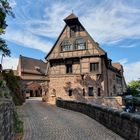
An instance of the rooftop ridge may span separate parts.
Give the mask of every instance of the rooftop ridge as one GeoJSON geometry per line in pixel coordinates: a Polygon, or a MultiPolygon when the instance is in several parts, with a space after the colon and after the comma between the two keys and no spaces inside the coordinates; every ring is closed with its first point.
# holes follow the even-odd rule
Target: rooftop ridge
{"type": "Polygon", "coordinates": [[[45,63],[42,59],[38,59],[34,58],[21,55],[20,56],[21,59],[24,58],[30,59],[38,61],[41,61],[45,63]]]}
{"type": "Polygon", "coordinates": [[[64,21],[72,19],[74,19],[79,18],[73,13],[72,13],[64,19],[64,21]]]}

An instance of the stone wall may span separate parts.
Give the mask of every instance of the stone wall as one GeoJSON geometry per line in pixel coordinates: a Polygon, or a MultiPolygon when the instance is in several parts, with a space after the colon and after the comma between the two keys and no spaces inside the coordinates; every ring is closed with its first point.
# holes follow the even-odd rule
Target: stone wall
{"type": "Polygon", "coordinates": [[[48,77],[50,78],[49,87],[49,92],[47,93],[49,97],[49,100],[51,100],[51,96],[52,98],[54,94],[56,97],[60,97],[67,100],[76,100],[85,101],[85,97],[87,98],[89,97],[88,93],[89,87],[94,87],[93,90],[93,94],[95,95],[89,98],[95,98],[97,96],[98,88],[102,89],[100,90],[101,96],[104,96],[104,92],[101,83],[97,85],[97,76],[95,75],[90,76],[88,74],[84,76],[84,80],[82,80],[80,75],[68,75],[52,76],[48,77]],[[69,92],[70,88],[72,90],[72,94],[73,95],[69,96],[69,92]],[[83,88],[85,91],[85,96],[83,96],[83,88]]]}
{"type": "Polygon", "coordinates": [[[5,99],[1,100],[0,98],[0,140],[12,140],[14,135],[14,113],[13,115],[14,111],[14,106],[13,102],[9,99],[5,99]]]}
{"type": "Polygon", "coordinates": [[[125,112],[123,112],[115,110],[102,106],[98,105],[94,105],[77,102],[71,101],[65,101],[61,99],[57,99],[56,101],[56,105],[59,107],[60,107],[76,111],[83,113],[96,120],[105,126],[121,136],[128,140],[140,140],[140,115],[133,114],[125,112]]]}

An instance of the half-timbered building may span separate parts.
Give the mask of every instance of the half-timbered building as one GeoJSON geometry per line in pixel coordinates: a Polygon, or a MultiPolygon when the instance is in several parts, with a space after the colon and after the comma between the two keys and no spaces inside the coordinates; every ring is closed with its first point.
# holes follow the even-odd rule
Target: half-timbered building
{"type": "Polygon", "coordinates": [[[114,96],[119,95],[126,91],[126,87],[125,82],[123,74],[123,67],[118,63],[112,63],[108,57],[106,52],[100,47],[98,43],[94,41],[76,16],[72,13],[67,17],[64,20],[66,24],[54,45],[50,51],[45,58],[47,62],[47,75],[49,79],[48,88],[48,92],[47,94],[50,99],[56,97],[60,97],[64,99],[76,99],[93,98],[109,96],[114,96]]]}

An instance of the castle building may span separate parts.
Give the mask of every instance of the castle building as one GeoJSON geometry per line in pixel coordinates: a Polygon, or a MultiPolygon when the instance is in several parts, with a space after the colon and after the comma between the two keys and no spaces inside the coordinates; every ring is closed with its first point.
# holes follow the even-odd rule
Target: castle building
{"type": "Polygon", "coordinates": [[[20,55],[18,64],[17,69],[17,75],[20,76],[21,80],[22,80],[22,84],[23,90],[26,90],[29,94],[30,92],[30,97],[41,97],[44,91],[44,87],[42,86],[46,83],[44,82],[47,81],[47,77],[45,75],[46,71],[46,67],[47,67],[46,63],[41,60],[36,59],[27,57],[20,55]]]}
{"type": "MultiPolygon", "coordinates": [[[[64,99],[70,99],[81,100],[83,99],[114,96],[123,94],[126,90],[126,86],[125,81],[123,74],[123,68],[121,64],[117,63],[112,63],[111,59],[109,59],[106,52],[100,47],[98,43],[94,41],[76,16],[72,13],[67,17],[64,20],[66,24],[63,29],[52,48],[45,58],[46,60],[46,64],[42,61],[31,58],[20,56],[18,67],[18,75],[22,77],[23,82],[27,84],[32,83],[37,83],[46,85],[45,89],[46,89],[45,95],[46,95],[48,100],[53,100],[57,97],[64,99]]],[[[28,87],[34,87],[33,85],[28,87]]]]}
{"type": "Polygon", "coordinates": [[[48,92],[47,94],[50,99],[56,97],[60,97],[64,99],[77,99],[79,100],[85,98],[93,98],[110,96],[114,96],[122,94],[126,90],[126,86],[123,74],[123,68],[121,64],[117,63],[112,63],[111,60],[107,57],[107,53],[101,48],[98,43],[94,41],[76,16],[72,13],[67,17],[64,20],[66,24],[59,36],[57,40],[52,48],[45,58],[47,62],[47,77],[49,78],[48,85],[48,92]]]}

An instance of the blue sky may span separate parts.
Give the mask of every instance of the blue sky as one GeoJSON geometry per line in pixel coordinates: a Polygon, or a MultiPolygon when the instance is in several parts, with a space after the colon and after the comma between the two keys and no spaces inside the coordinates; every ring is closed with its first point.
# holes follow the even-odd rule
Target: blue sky
{"type": "Polygon", "coordinates": [[[78,17],[80,21],[87,30],[94,40],[99,43],[102,48],[108,53],[108,57],[112,59],[113,63],[119,61],[124,67],[124,73],[127,81],[134,80],[140,78],[140,54],[139,56],[140,48],[140,0],[64,0],[25,0],[27,1],[19,0],[9,0],[10,3],[16,16],[15,20],[11,17],[7,17],[7,22],[8,26],[6,32],[3,36],[7,41],[8,46],[12,51],[11,58],[4,58],[3,63],[4,68],[11,68],[16,69],[19,55],[22,55],[39,59],[44,59],[45,56],[49,51],[55,42],[65,24],[63,20],[68,15],[73,11],[78,17]]]}

